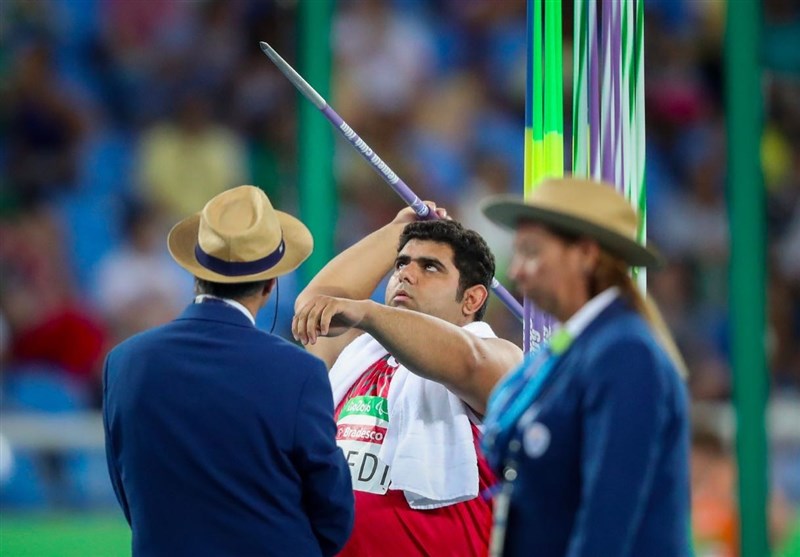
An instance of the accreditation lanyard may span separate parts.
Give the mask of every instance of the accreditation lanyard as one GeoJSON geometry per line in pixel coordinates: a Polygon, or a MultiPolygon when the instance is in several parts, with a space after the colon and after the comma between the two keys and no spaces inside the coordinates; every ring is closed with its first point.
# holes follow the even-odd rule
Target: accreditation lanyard
{"type": "Polygon", "coordinates": [[[553,373],[557,363],[572,343],[573,339],[567,331],[562,329],[558,334],[553,336],[550,342],[545,348],[546,354],[538,354],[539,365],[535,365],[535,359],[526,375],[526,383],[514,398],[508,402],[507,410],[498,419],[498,424],[515,429],[509,441],[501,479],[502,483],[501,488],[494,498],[493,527],[490,540],[489,557],[501,557],[505,541],[509,508],[519,464],[518,457],[522,444],[518,437],[522,429],[534,420],[537,413],[531,405],[540,395],[543,387],[547,380],[553,373]],[[503,418],[512,418],[515,424],[507,424],[503,418]],[[523,407],[527,410],[520,411],[523,407]]]}

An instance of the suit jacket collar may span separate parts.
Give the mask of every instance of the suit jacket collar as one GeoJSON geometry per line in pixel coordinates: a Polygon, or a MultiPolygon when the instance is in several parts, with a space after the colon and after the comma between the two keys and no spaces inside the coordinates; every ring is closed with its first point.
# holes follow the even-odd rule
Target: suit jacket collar
{"type": "Polygon", "coordinates": [[[596,330],[600,327],[605,325],[608,321],[612,320],[621,315],[632,311],[627,301],[619,295],[613,300],[589,322],[575,341],[574,345],[591,338],[596,330]]]}
{"type": "Polygon", "coordinates": [[[579,372],[579,368],[570,363],[593,339],[597,332],[609,322],[619,318],[619,317],[632,311],[627,303],[621,296],[617,296],[613,301],[600,311],[598,315],[587,324],[585,328],[580,334],[570,345],[568,350],[563,354],[563,358],[555,364],[554,371],[545,381],[541,389],[540,398],[545,395],[562,376],[573,375],[579,372]]]}
{"type": "Polygon", "coordinates": [[[255,325],[255,319],[248,309],[238,301],[233,299],[219,297],[207,294],[202,294],[195,296],[195,303],[223,303],[234,307],[247,317],[250,322],[255,325]]]}
{"type": "Polygon", "coordinates": [[[191,303],[177,319],[181,320],[186,319],[195,319],[221,322],[250,328],[255,326],[239,310],[232,306],[220,303],[191,303]]]}

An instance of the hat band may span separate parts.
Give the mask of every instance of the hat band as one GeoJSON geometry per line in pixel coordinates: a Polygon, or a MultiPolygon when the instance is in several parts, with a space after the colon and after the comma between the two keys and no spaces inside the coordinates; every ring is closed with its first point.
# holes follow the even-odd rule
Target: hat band
{"type": "Polygon", "coordinates": [[[264,257],[257,260],[244,262],[231,262],[220,259],[207,253],[201,248],[198,243],[195,247],[195,255],[197,260],[204,268],[225,276],[240,276],[256,274],[267,270],[275,266],[282,258],[285,252],[285,244],[282,238],[279,246],[271,253],[264,257]]]}

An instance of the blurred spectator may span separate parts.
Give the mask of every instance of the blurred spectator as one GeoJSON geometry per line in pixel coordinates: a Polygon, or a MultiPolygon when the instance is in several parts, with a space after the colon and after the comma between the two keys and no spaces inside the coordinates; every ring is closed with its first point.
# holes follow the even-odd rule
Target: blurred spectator
{"type": "Polygon", "coordinates": [[[796,76],[800,74],[800,5],[794,0],[766,0],[763,4],[765,8],[765,27],[762,33],[764,43],[763,52],[765,66],[778,72],[796,76]]]}
{"type": "Polygon", "coordinates": [[[421,99],[415,108],[412,126],[408,131],[404,146],[406,155],[418,168],[422,183],[417,186],[424,198],[436,200],[441,205],[452,206],[463,191],[468,178],[468,164],[475,133],[474,121],[483,103],[481,84],[475,75],[465,73],[443,78],[430,88],[425,98],[421,99]]]}
{"type": "Polygon", "coordinates": [[[10,185],[14,196],[26,199],[38,199],[48,197],[74,187],[76,175],[78,150],[84,126],[77,103],[71,98],[66,85],[55,70],[51,50],[45,43],[35,42],[21,49],[18,57],[12,61],[17,66],[8,85],[8,165],[10,185]]]}
{"type": "Polygon", "coordinates": [[[124,243],[106,255],[97,268],[94,283],[95,302],[109,327],[115,344],[138,332],[171,321],[192,298],[192,282],[174,263],[167,253],[163,239],[167,231],[163,217],[152,205],[136,200],[127,202],[124,210],[123,227],[124,243]]]}
{"type": "Polygon", "coordinates": [[[6,371],[10,372],[31,365],[47,364],[55,367],[93,389],[99,382],[99,370],[106,347],[106,332],[97,319],[86,310],[76,297],[67,269],[60,240],[62,233],[50,210],[40,205],[23,208],[20,212],[3,222],[0,238],[0,269],[3,279],[0,285],[0,309],[8,324],[10,346],[6,371]]]}
{"type": "Polygon", "coordinates": [[[463,191],[458,197],[454,213],[456,218],[466,226],[478,232],[487,242],[491,248],[495,257],[498,278],[505,276],[511,256],[512,236],[509,231],[497,225],[489,220],[480,209],[480,202],[489,196],[505,193],[513,190],[511,179],[511,170],[503,159],[495,156],[483,156],[474,161],[470,171],[471,176],[463,191]]]}
{"type": "Polygon", "coordinates": [[[0,432],[0,488],[4,485],[11,475],[14,467],[14,455],[8,440],[0,432]]]}
{"type": "Polygon", "coordinates": [[[246,182],[246,151],[240,139],[235,132],[214,119],[210,99],[201,91],[189,89],[180,98],[175,119],[155,125],[143,134],[140,146],[141,152],[141,179],[144,193],[174,220],[201,210],[206,201],[224,190],[246,182]]]}
{"type": "Polygon", "coordinates": [[[433,49],[431,32],[425,21],[409,16],[407,12],[393,10],[390,2],[379,0],[350,0],[341,4],[334,26],[334,49],[338,66],[336,77],[336,96],[340,114],[356,129],[360,129],[360,124],[374,116],[401,114],[409,110],[418,98],[423,86],[433,75],[433,49]]]}
{"type": "Polygon", "coordinates": [[[692,518],[692,528],[695,539],[695,553],[697,557],[736,557],[738,553],[737,505],[734,494],[735,476],[735,465],[729,453],[719,438],[709,431],[696,431],[693,436],[691,450],[692,518]]]}
{"type": "Polygon", "coordinates": [[[243,3],[226,0],[209,0],[200,4],[196,28],[194,29],[192,45],[187,54],[188,62],[194,65],[193,77],[211,90],[226,93],[237,70],[237,66],[242,62],[245,49],[257,51],[257,44],[253,43],[245,45],[239,27],[243,16],[242,9],[243,3]]]}
{"type": "MultiPolygon", "coordinates": [[[[737,474],[736,463],[729,449],[709,425],[695,424],[691,448],[692,520],[696,557],[739,557],[739,514],[736,496],[737,474]]],[[[782,492],[773,481],[772,492],[769,497],[767,516],[771,545],[775,547],[782,545],[792,533],[793,512],[782,492]]]]}
{"type": "Polygon", "coordinates": [[[146,2],[131,2],[127,0],[106,0],[98,3],[99,36],[92,52],[104,102],[120,126],[129,126],[163,114],[168,110],[169,96],[173,88],[173,81],[183,76],[185,69],[182,52],[188,48],[188,20],[191,14],[186,4],[167,0],[150,0],[146,2]]]}

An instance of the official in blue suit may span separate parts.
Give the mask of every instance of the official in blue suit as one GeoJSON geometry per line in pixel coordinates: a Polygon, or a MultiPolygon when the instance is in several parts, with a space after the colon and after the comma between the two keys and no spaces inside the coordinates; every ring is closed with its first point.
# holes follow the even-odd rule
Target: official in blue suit
{"type": "Polygon", "coordinates": [[[528,298],[562,324],[545,348],[533,354],[494,389],[489,405],[484,441],[488,458],[503,481],[495,502],[495,553],[508,556],[567,557],[678,557],[689,555],[689,449],[687,395],[681,376],[683,362],[655,306],[643,298],[630,276],[629,266],[655,266],[659,256],[636,242],[637,218],[629,203],[608,184],[568,178],[545,181],[525,202],[507,197],[489,199],[482,210],[492,221],[515,230],[514,254],[508,273],[528,298]]]}
{"type": "Polygon", "coordinates": [[[295,269],[311,253],[313,241],[307,228],[297,219],[273,209],[266,195],[256,187],[240,186],[214,197],[201,212],[177,224],[169,234],[168,245],[173,258],[196,277],[197,299],[175,321],[125,340],[107,356],[104,373],[104,420],[108,466],[116,495],[132,530],[133,556],[180,557],[318,556],[335,554],[347,541],[353,522],[353,499],[349,470],[341,450],[336,446],[331,389],[323,362],[279,337],[257,330],[253,319],[267,301],[278,277],[295,269]]]}

